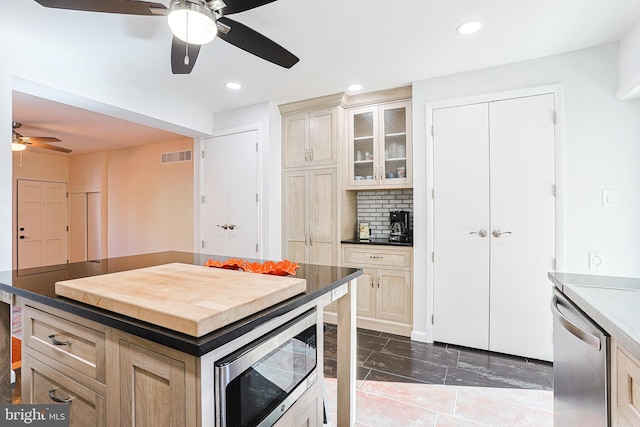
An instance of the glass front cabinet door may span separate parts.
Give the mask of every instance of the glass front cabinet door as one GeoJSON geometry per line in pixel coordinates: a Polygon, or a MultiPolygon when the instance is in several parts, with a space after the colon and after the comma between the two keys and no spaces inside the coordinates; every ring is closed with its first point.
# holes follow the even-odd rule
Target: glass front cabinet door
{"type": "Polygon", "coordinates": [[[399,102],[349,110],[349,187],[353,188],[408,187],[412,185],[412,170],[411,105],[410,101],[399,102]]]}

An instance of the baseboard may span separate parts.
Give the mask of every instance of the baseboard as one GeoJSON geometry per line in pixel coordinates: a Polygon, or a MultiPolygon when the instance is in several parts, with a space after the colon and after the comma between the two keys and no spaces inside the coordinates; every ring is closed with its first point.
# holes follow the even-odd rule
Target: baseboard
{"type": "Polygon", "coordinates": [[[411,340],[414,341],[427,343],[428,342],[427,335],[425,332],[419,332],[415,330],[411,332],[411,340]]]}

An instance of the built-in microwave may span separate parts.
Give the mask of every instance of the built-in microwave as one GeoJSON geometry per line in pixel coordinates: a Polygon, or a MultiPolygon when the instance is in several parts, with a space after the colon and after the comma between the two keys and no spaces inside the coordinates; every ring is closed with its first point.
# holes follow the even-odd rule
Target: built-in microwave
{"type": "Polygon", "coordinates": [[[216,405],[216,427],[271,427],[317,379],[317,312],[314,308],[290,321],[263,337],[215,362],[214,367],[216,405]]]}

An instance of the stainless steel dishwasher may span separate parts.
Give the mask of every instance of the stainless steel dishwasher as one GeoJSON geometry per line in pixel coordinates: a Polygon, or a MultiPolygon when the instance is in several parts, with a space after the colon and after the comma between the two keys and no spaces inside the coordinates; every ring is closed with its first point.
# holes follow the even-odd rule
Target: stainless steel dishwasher
{"type": "Polygon", "coordinates": [[[551,307],[554,317],[553,323],[554,365],[554,427],[609,427],[609,336],[556,288],[552,300],[551,307]]]}

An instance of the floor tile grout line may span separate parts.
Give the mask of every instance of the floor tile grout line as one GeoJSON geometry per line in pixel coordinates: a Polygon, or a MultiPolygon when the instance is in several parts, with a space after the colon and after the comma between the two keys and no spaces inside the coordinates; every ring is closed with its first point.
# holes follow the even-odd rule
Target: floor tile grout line
{"type": "MultiPolygon", "coordinates": [[[[537,408],[523,403],[517,402],[511,400],[507,400],[473,391],[473,387],[468,390],[458,390],[458,392],[464,392],[485,398],[489,398],[493,400],[508,404],[544,412],[551,412],[553,411],[548,411],[537,408]]],[[[531,392],[544,392],[543,390],[527,389],[518,389],[521,390],[525,390],[531,392]]],[[[547,401],[547,407],[548,405],[548,399],[543,395],[544,400],[547,401]]]]}

